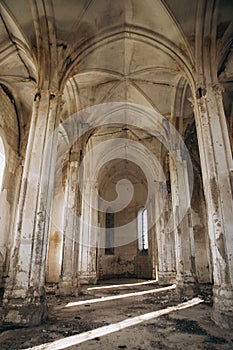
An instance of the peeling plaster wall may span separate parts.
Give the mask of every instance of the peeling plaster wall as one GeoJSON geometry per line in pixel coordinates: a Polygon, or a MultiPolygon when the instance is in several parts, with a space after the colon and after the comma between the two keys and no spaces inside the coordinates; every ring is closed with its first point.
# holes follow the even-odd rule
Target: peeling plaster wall
{"type": "Polygon", "coordinates": [[[0,282],[0,287],[3,287],[4,276],[7,276],[8,272],[10,255],[10,250],[12,242],[14,223],[16,214],[17,204],[19,194],[20,182],[22,174],[22,167],[19,155],[18,156],[19,136],[19,131],[15,109],[13,104],[4,91],[0,87],[0,135],[4,143],[6,162],[3,179],[2,188],[0,195],[0,274],[3,278],[0,282]]]}
{"type": "Polygon", "coordinates": [[[103,249],[100,250],[99,261],[99,277],[103,279],[122,277],[136,277],[135,270],[134,260],[136,256],[137,252],[137,242],[133,242],[133,243],[117,248],[116,247],[114,251],[114,255],[106,255],[103,249]]]}
{"type": "Polygon", "coordinates": [[[210,250],[208,234],[207,227],[206,210],[203,189],[200,174],[197,174],[194,168],[194,185],[192,197],[191,201],[192,209],[192,216],[194,233],[195,247],[195,252],[196,274],[199,283],[207,283],[212,282],[212,264],[210,254],[210,250]]]}
{"type": "Polygon", "coordinates": [[[0,87],[0,102],[1,100],[0,109],[0,127],[5,136],[5,141],[9,147],[10,148],[16,152],[18,148],[19,133],[19,129],[17,121],[17,118],[14,106],[4,91],[0,87]]]}
{"type": "Polygon", "coordinates": [[[53,202],[53,208],[51,218],[50,234],[48,248],[47,256],[46,273],[46,282],[53,283],[58,283],[60,275],[61,270],[61,266],[63,235],[63,228],[64,206],[64,193],[61,191],[55,195],[53,202]]]}
{"type": "Polygon", "coordinates": [[[191,119],[190,124],[187,128],[186,133],[186,145],[189,151],[192,163],[193,169],[193,188],[191,202],[192,214],[191,212],[194,235],[195,251],[195,261],[197,282],[201,284],[204,283],[213,283],[212,268],[212,259],[210,249],[210,243],[208,233],[207,216],[206,207],[202,177],[201,171],[200,158],[196,128],[196,124],[191,119]]]}

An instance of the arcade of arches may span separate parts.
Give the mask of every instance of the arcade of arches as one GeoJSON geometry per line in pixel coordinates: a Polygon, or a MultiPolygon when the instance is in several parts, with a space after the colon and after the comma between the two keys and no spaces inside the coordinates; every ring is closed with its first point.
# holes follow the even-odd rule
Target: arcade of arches
{"type": "Polygon", "coordinates": [[[82,285],[93,284],[112,278],[157,279],[160,285],[176,284],[177,295],[193,297],[208,285],[213,294],[212,318],[218,326],[230,329],[233,325],[233,206],[232,195],[233,167],[232,160],[233,136],[233,1],[195,0],[188,3],[182,0],[71,0],[67,1],[55,0],[0,0],[0,180],[0,284],[2,300],[2,325],[38,325],[45,319],[47,311],[45,283],[56,283],[58,296],[78,295],[82,285]]]}

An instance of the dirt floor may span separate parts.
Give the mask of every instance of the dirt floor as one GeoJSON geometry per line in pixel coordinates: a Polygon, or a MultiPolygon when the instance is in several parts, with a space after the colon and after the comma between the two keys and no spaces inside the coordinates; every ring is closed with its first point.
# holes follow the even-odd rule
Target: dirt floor
{"type": "MultiPolygon", "coordinates": [[[[116,296],[122,296],[129,293],[148,291],[156,288],[161,289],[156,283],[148,285],[114,287],[107,289],[92,289],[92,287],[83,287],[82,295],[78,297],[61,297],[56,295],[55,286],[48,286],[47,294],[49,315],[48,320],[43,324],[37,327],[16,329],[1,329],[0,340],[0,350],[36,349],[73,349],[88,350],[95,349],[108,350],[119,349],[142,350],[158,349],[187,350],[204,349],[208,350],[221,349],[233,350],[233,333],[219,328],[210,320],[211,304],[211,298],[208,294],[200,296],[205,301],[197,305],[176,311],[172,311],[164,315],[127,327],[120,325],[121,329],[106,335],[98,333],[100,328],[104,330],[115,324],[125,320],[129,322],[139,316],[159,310],[163,310],[176,305],[187,302],[187,299],[179,300],[174,289],[112,300],[103,301],[103,297],[116,296]],[[77,335],[82,333],[85,341],[75,345],[77,335]],[[85,338],[91,335],[91,330],[96,330],[95,337],[89,341],[85,338]],[[92,303],[90,299],[102,298],[102,302],[92,303]],[[53,343],[62,338],[67,344],[53,343]],[[68,304],[83,301],[83,305],[74,305],[68,304]],[[73,345],[69,346],[69,340],[73,340],[73,345]]],[[[134,283],[138,281],[120,280],[103,282],[102,286],[124,283],[134,283]]]]}

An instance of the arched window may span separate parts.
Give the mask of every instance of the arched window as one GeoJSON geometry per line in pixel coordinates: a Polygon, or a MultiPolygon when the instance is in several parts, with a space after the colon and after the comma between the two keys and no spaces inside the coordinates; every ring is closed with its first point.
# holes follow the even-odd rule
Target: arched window
{"type": "Polygon", "coordinates": [[[106,229],[105,244],[105,254],[108,255],[113,255],[114,253],[114,213],[113,213],[111,208],[108,208],[106,214],[106,221],[105,225],[106,229]]]}
{"type": "Polygon", "coordinates": [[[138,245],[139,251],[148,251],[148,226],[147,209],[145,208],[140,208],[138,212],[138,245]]]}
{"type": "Polygon", "coordinates": [[[1,136],[0,139],[0,190],[1,192],[3,179],[5,167],[5,151],[3,142],[1,136]]]}

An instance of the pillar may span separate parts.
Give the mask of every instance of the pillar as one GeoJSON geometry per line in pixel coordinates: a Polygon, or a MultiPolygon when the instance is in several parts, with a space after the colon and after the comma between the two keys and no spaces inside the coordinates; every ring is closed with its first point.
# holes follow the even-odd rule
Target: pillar
{"type": "Polygon", "coordinates": [[[79,231],[78,222],[78,212],[77,208],[79,204],[78,201],[79,198],[78,193],[78,171],[79,163],[76,156],[74,152],[69,160],[66,187],[65,200],[66,206],[64,212],[64,221],[63,244],[62,265],[61,270],[61,274],[59,284],[59,295],[78,295],[78,269],[77,260],[79,247],[78,243],[78,235],[79,231]]]}
{"type": "Polygon", "coordinates": [[[94,202],[97,201],[97,193],[96,186],[87,176],[83,177],[86,179],[83,185],[82,208],[82,212],[80,226],[80,232],[79,241],[80,245],[79,260],[79,276],[80,284],[95,284],[97,281],[97,242],[98,222],[97,211],[93,208],[97,208],[97,203],[94,202]]]}
{"type": "Polygon", "coordinates": [[[50,211],[56,154],[58,111],[60,95],[57,91],[40,90],[36,93],[33,105],[31,122],[21,185],[12,252],[10,263],[10,275],[6,284],[6,288],[3,300],[3,322],[19,325],[35,325],[40,323],[46,316],[46,303],[44,283],[45,283],[45,265],[50,211]]]}
{"type": "Polygon", "coordinates": [[[156,225],[158,248],[158,281],[160,285],[166,285],[175,283],[176,275],[175,262],[174,239],[174,232],[170,230],[170,226],[168,225],[168,221],[170,217],[169,212],[169,206],[168,199],[166,195],[167,191],[165,183],[159,181],[157,190],[158,196],[156,208],[160,214],[159,218],[157,220],[156,225]]]}
{"type": "Polygon", "coordinates": [[[217,85],[209,84],[204,88],[199,88],[195,100],[195,116],[200,156],[201,160],[203,184],[207,209],[208,227],[211,249],[213,268],[213,278],[214,282],[213,295],[213,310],[212,317],[215,322],[221,326],[228,328],[233,328],[233,223],[233,210],[232,191],[230,178],[232,169],[232,156],[229,138],[223,106],[221,86],[217,85]]]}
{"type": "Polygon", "coordinates": [[[195,257],[194,240],[194,236],[191,213],[189,175],[188,177],[187,160],[182,159],[181,150],[179,149],[173,151],[170,158],[170,169],[171,181],[172,201],[175,237],[176,257],[176,280],[177,292],[181,295],[194,296],[197,292],[195,257]]]}
{"type": "Polygon", "coordinates": [[[156,208],[155,195],[154,192],[150,199],[150,204],[148,207],[148,222],[149,232],[148,236],[149,242],[149,254],[152,266],[152,271],[151,278],[155,280],[158,280],[158,246],[157,242],[156,223],[156,216],[155,218],[156,212],[156,208]]]}

